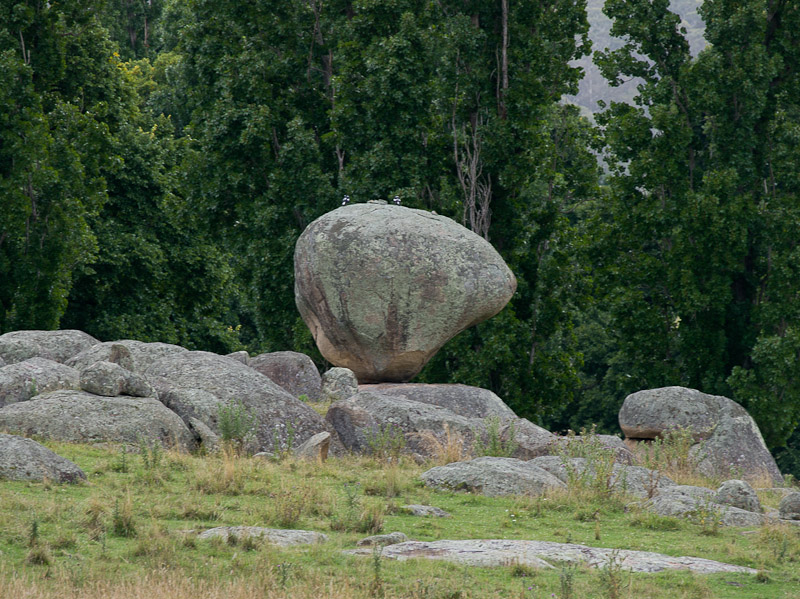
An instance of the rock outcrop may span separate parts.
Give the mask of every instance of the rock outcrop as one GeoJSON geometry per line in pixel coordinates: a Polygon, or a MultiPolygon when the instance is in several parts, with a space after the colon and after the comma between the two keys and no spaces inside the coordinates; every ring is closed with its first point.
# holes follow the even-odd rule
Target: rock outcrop
{"type": "Polygon", "coordinates": [[[310,400],[315,401],[321,398],[321,376],[316,366],[309,356],[301,353],[290,351],[281,351],[261,354],[251,358],[247,364],[252,368],[264,375],[283,388],[295,397],[305,396],[310,400]]]}
{"type": "Polygon", "coordinates": [[[72,357],[100,342],[86,333],[76,330],[59,330],[53,331],[25,330],[11,332],[0,335],[0,356],[6,364],[12,364],[36,357],[44,358],[58,362],[64,363],[72,357]]]}
{"type": "Polygon", "coordinates": [[[437,489],[476,492],[488,496],[496,496],[518,494],[541,495],[549,489],[566,488],[566,484],[550,473],[532,463],[512,458],[482,457],[466,462],[458,462],[432,468],[422,474],[421,478],[427,486],[437,489]]]}
{"type": "Polygon", "coordinates": [[[0,407],[28,400],[40,394],[58,390],[66,389],[79,390],[80,386],[79,374],[76,370],[58,362],[46,358],[34,357],[5,366],[0,368],[0,407]]]}
{"type": "Polygon", "coordinates": [[[506,304],[516,290],[516,279],[489,242],[447,218],[420,210],[388,205],[359,204],[342,207],[324,215],[309,225],[298,240],[295,252],[295,299],[301,315],[310,329],[321,352],[332,364],[353,369],[360,383],[409,381],[447,341],[461,331],[497,314],[506,304]]]}
{"type": "Polygon", "coordinates": [[[673,429],[679,428],[690,429],[698,445],[694,449],[699,471],[710,476],[728,476],[735,474],[745,478],[759,479],[766,475],[778,484],[783,479],[774,459],[767,448],[756,424],[743,407],[728,398],[706,394],[696,390],[679,387],[667,387],[636,392],[625,399],[619,414],[620,426],[628,439],[654,439],[673,429]]]}
{"type": "Polygon", "coordinates": [[[76,464],[60,456],[32,440],[13,435],[0,434],[0,479],[34,481],[41,481],[45,479],[58,483],[75,483],[86,479],[86,475],[76,464]]]}
{"type": "Polygon", "coordinates": [[[189,351],[181,346],[157,342],[149,343],[133,340],[121,340],[112,342],[97,343],[71,358],[67,363],[78,370],[82,370],[99,361],[103,361],[115,363],[130,371],[138,373],[144,373],[152,363],[167,356],[189,351]]]}
{"type": "Polygon", "coordinates": [[[175,445],[185,449],[193,449],[196,444],[195,437],[184,424],[180,417],[154,398],[112,397],[102,397],[79,391],[57,391],[37,396],[32,400],[6,406],[0,410],[0,428],[29,436],[35,435],[62,441],[91,443],[100,441],[138,444],[142,438],[147,442],[158,442],[168,447],[175,445]]]}
{"type": "Polygon", "coordinates": [[[257,449],[270,451],[277,447],[286,446],[290,440],[296,446],[327,428],[324,419],[308,405],[300,401],[262,374],[234,359],[207,352],[190,351],[173,354],[162,358],[148,367],[145,374],[158,390],[160,399],[169,407],[185,419],[194,417],[206,424],[214,433],[219,434],[219,410],[221,406],[241,406],[256,422],[257,449]]]}

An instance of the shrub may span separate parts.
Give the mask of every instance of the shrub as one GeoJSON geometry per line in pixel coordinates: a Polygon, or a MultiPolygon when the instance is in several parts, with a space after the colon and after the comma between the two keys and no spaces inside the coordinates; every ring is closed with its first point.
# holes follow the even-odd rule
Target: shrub
{"type": "Polygon", "coordinates": [[[221,439],[224,445],[241,454],[251,451],[255,442],[256,432],[258,421],[257,416],[238,399],[230,403],[218,405],[218,425],[221,439]]]}
{"type": "Polygon", "coordinates": [[[368,449],[370,454],[380,460],[392,459],[397,460],[400,454],[405,447],[406,443],[405,437],[401,428],[391,423],[381,424],[381,425],[373,430],[367,430],[365,434],[368,449]]]}
{"type": "Polygon", "coordinates": [[[504,440],[500,433],[500,419],[496,416],[491,416],[486,419],[486,431],[485,435],[475,434],[475,439],[474,453],[478,456],[505,457],[511,457],[517,448],[518,445],[515,439],[515,430],[512,422],[508,430],[508,438],[504,440]]]}

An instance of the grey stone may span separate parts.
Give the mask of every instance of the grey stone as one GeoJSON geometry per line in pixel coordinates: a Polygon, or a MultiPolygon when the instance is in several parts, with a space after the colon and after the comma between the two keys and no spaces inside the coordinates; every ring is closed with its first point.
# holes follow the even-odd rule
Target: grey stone
{"type": "Polygon", "coordinates": [[[335,430],[346,448],[355,452],[368,452],[375,449],[371,444],[384,435],[403,434],[406,451],[423,455],[431,455],[434,449],[431,437],[441,440],[447,432],[460,434],[468,443],[473,443],[475,431],[484,431],[484,420],[479,418],[469,418],[456,414],[447,408],[436,405],[409,400],[399,396],[390,396],[366,391],[362,391],[348,399],[334,403],[328,409],[326,419],[335,430]]]}
{"type": "Polygon", "coordinates": [[[268,377],[295,397],[306,396],[309,400],[316,401],[322,397],[322,382],[320,374],[312,359],[304,354],[291,351],[281,351],[261,354],[250,359],[249,366],[268,377]]]}
{"type": "Polygon", "coordinates": [[[213,528],[202,532],[196,537],[200,540],[207,540],[213,538],[221,538],[227,542],[232,534],[239,540],[249,537],[265,540],[271,544],[281,547],[286,547],[300,545],[308,545],[320,543],[327,541],[327,535],[313,531],[284,529],[274,529],[251,526],[227,526],[213,528]]]}
{"type": "Polygon", "coordinates": [[[46,358],[35,357],[0,368],[0,407],[11,404],[26,401],[40,394],[63,389],[71,389],[75,390],[80,389],[79,374],[76,370],[65,365],[46,358]]]}
{"type": "Polygon", "coordinates": [[[354,395],[358,392],[358,382],[353,372],[349,368],[333,367],[321,375],[321,391],[322,397],[328,401],[334,402],[346,399],[354,395]]]}
{"type": "Polygon", "coordinates": [[[548,455],[552,452],[557,439],[557,436],[543,428],[523,418],[515,418],[504,423],[500,430],[501,440],[506,443],[510,443],[513,435],[513,440],[516,446],[512,456],[519,459],[528,460],[541,456],[548,455]]]}
{"type": "Polygon", "coordinates": [[[592,434],[593,435],[555,436],[548,453],[551,455],[575,455],[575,452],[582,449],[585,451],[613,451],[615,461],[621,464],[633,464],[633,454],[623,440],[616,436],[612,435],[592,434]]]}
{"type": "Polygon", "coordinates": [[[247,351],[239,351],[235,352],[231,352],[225,356],[236,360],[246,365],[249,365],[250,357],[247,351]]]}
{"type": "Polygon", "coordinates": [[[327,429],[324,419],[308,405],[298,400],[267,377],[236,360],[212,353],[191,351],[173,354],[165,357],[152,364],[144,374],[158,390],[160,399],[183,418],[193,417],[204,422],[214,433],[219,434],[218,414],[221,406],[241,406],[255,421],[256,450],[273,450],[277,445],[285,449],[291,437],[296,445],[327,429]]]}
{"type": "Polygon", "coordinates": [[[361,392],[368,392],[386,397],[397,397],[403,399],[437,406],[448,409],[455,414],[469,418],[489,418],[494,417],[502,421],[517,420],[516,414],[495,394],[487,389],[459,384],[425,384],[407,383],[403,384],[383,383],[382,384],[362,385],[357,389],[361,392]]]}
{"type": "Polygon", "coordinates": [[[161,443],[166,446],[176,446],[191,450],[195,445],[195,439],[180,417],[153,398],[136,398],[121,396],[112,398],[99,396],[79,391],[56,391],[38,396],[35,400],[6,406],[0,410],[0,428],[26,435],[36,435],[61,441],[78,442],[94,442],[101,441],[137,444],[140,439],[161,443]]]}
{"type": "Polygon", "coordinates": [[[357,546],[386,546],[409,541],[408,536],[401,532],[393,532],[387,534],[375,535],[361,539],[357,542],[357,546]]]}
{"type": "MultiPolygon", "coordinates": [[[[385,558],[403,561],[409,559],[421,558],[446,561],[469,566],[486,567],[506,567],[510,564],[553,570],[555,564],[584,564],[593,568],[607,568],[614,560],[624,571],[641,572],[659,572],[667,570],[686,570],[700,574],[725,573],[757,573],[755,569],[694,557],[678,557],[649,552],[591,547],[583,545],[527,540],[444,540],[427,542],[411,541],[385,547],[380,555],[385,558]]],[[[345,554],[372,556],[372,550],[366,549],[347,550],[345,554]]]]}
{"type": "Polygon", "coordinates": [[[763,515],[728,505],[723,505],[716,502],[716,493],[710,489],[681,485],[677,485],[660,491],[659,494],[645,502],[645,508],[657,514],[664,516],[681,517],[693,520],[715,518],[719,524],[725,526],[761,526],[765,521],[763,515]]]}
{"type": "Polygon", "coordinates": [[[432,506],[416,504],[410,504],[402,506],[402,509],[406,512],[414,516],[425,517],[433,517],[446,518],[451,517],[451,514],[440,508],[432,506]]]}
{"type": "Polygon", "coordinates": [[[516,279],[493,247],[484,239],[446,217],[400,206],[357,204],[339,208],[322,216],[308,226],[297,241],[295,252],[295,297],[298,310],[311,331],[323,356],[333,364],[352,369],[360,382],[406,382],[415,376],[442,345],[461,331],[497,314],[510,299],[516,288],[516,279]]]}
{"type": "Polygon", "coordinates": [[[75,330],[60,330],[52,331],[29,330],[11,332],[0,335],[0,355],[6,364],[12,364],[36,357],[46,358],[63,364],[70,358],[97,343],[97,339],[81,331],[75,330]]]}
{"type": "Polygon", "coordinates": [[[112,397],[123,395],[138,397],[156,397],[156,391],[143,376],[132,372],[115,363],[104,361],[99,361],[83,369],[80,374],[81,389],[90,393],[103,396],[112,397]]]}
{"type": "Polygon", "coordinates": [[[667,387],[636,392],[625,399],[619,414],[620,427],[629,439],[654,439],[677,427],[691,429],[695,441],[700,443],[692,449],[700,472],[709,476],[728,476],[736,474],[744,478],[755,480],[766,475],[777,483],[782,481],[782,476],[764,442],[758,427],[743,407],[728,398],[710,395],[682,387],[667,387]]]}
{"type": "Polygon", "coordinates": [[[732,479],[722,483],[716,493],[715,502],[720,504],[733,506],[750,512],[761,513],[762,509],[759,499],[754,489],[745,481],[736,479],[732,479]]]}
{"type": "Polygon", "coordinates": [[[780,518],[788,520],[800,520],[800,492],[794,492],[785,496],[781,501],[778,509],[780,518]]]}
{"type": "Polygon", "coordinates": [[[195,435],[205,450],[212,453],[219,451],[221,444],[220,437],[215,433],[202,421],[191,416],[184,419],[189,428],[195,435]]]}
{"type": "Polygon", "coordinates": [[[297,458],[316,460],[321,462],[326,461],[331,443],[331,434],[327,431],[323,431],[311,437],[294,450],[294,454],[297,458]]]}
{"type": "Polygon", "coordinates": [[[5,434],[0,434],[0,479],[36,481],[41,481],[45,479],[58,483],[74,483],[86,479],[86,475],[76,464],[60,456],[32,440],[17,436],[5,434]]]}
{"type": "Polygon", "coordinates": [[[118,364],[126,369],[140,374],[145,372],[153,362],[168,356],[188,352],[185,348],[176,345],[156,342],[149,343],[133,340],[118,340],[120,341],[98,343],[83,351],[66,362],[80,371],[98,361],[106,361],[118,364]]]}
{"type": "Polygon", "coordinates": [[[496,496],[517,494],[540,495],[552,488],[563,488],[567,485],[545,470],[531,463],[513,458],[483,457],[464,462],[458,462],[436,467],[422,473],[421,478],[426,485],[433,488],[447,490],[460,490],[478,493],[488,496],[496,496]]]}

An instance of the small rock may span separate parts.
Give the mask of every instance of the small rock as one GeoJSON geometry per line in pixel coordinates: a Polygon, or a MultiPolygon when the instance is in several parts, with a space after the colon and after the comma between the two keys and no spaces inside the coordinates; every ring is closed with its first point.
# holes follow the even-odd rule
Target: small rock
{"type": "Polygon", "coordinates": [[[327,541],[327,535],[313,531],[284,529],[273,529],[251,526],[230,526],[212,528],[201,533],[197,536],[198,540],[206,540],[217,537],[229,542],[230,537],[234,535],[239,541],[247,537],[263,539],[276,546],[285,547],[321,543],[327,541]]]}
{"type": "Polygon", "coordinates": [[[735,479],[724,481],[717,491],[715,502],[724,505],[728,505],[752,512],[759,513],[762,511],[759,499],[754,489],[745,481],[735,479]]]}
{"type": "Polygon", "coordinates": [[[313,436],[298,447],[293,452],[296,457],[303,459],[309,459],[324,462],[327,458],[331,440],[331,433],[324,431],[313,436]]]}
{"type": "Polygon", "coordinates": [[[779,510],[780,518],[788,520],[800,520],[800,492],[793,492],[782,499],[779,505],[779,510]]]}
{"type": "Polygon", "coordinates": [[[80,386],[79,374],[76,370],[65,365],[46,358],[35,357],[0,368],[0,407],[28,400],[40,394],[63,389],[78,390],[80,386]]]}
{"type": "Polygon", "coordinates": [[[76,464],[56,454],[35,441],[14,435],[0,434],[0,479],[38,481],[46,479],[59,483],[75,483],[86,479],[86,475],[76,464]]]}
{"type": "Polygon", "coordinates": [[[236,360],[246,365],[249,365],[250,358],[247,351],[239,351],[227,354],[226,353],[226,357],[236,360]]]}
{"type": "Polygon", "coordinates": [[[347,368],[338,367],[334,367],[325,372],[321,378],[321,392],[323,397],[328,400],[334,402],[347,399],[358,393],[358,382],[353,371],[347,368]]]}
{"type": "Polygon", "coordinates": [[[408,536],[401,532],[393,532],[391,533],[371,536],[362,539],[357,542],[357,546],[386,546],[409,541],[408,536]]]}
{"type": "Polygon", "coordinates": [[[423,517],[429,517],[427,516],[445,518],[451,517],[451,514],[440,508],[432,506],[415,504],[403,505],[401,509],[402,509],[411,515],[423,517]]]}

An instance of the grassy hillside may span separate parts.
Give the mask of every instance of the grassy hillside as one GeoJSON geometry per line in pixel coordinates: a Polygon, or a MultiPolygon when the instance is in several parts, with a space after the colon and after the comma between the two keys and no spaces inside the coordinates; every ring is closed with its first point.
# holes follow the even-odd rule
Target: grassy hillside
{"type": "MultiPolygon", "coordinates": [[[[226,451],[218,455],[189,455],[143,447],[140,454],[126,453],[122,448],[46,443],[50,448],[76,462],[89,475],[86,484],[59,486],[48,483],[0,482],[0,596],[19,599],[80,598],[92,599],[171,598],[334,598],[389,597],[446,599],[500,597],[541,598],[795,598],[800,597],[800,527],[770,525],[757,529],[721,529],[712,524],[655,516],[631,506],[632,498],[611,495],[588,484],[543,497],[488,498],[469,494],[432,491],[422,486],[417,475],[435,463],[419,465],[397,456],[332,458],[323,464],[247,457],[226,451]],[[690,573],[632,574],[614,566],[600,571],[571,565],[544,572],[513,564],[498,568],[476,568],[423,560],[400,562],[342,555],[360,538],[378,532],[402,531],[415,540],[483,538],[534,539],[703,557],[759,569],[759,575],[694,575],[690,573]],[[250,539],[200,541],[195,532],[222,525],[249,525],[316,530],[329,536],[329,541],[318,546],[283,549],[250,539]],[[453,518],[421,518],[405,514],[401,506],[411,503],[434,505],[451,513],[453,518]]],[[[696,479],[677,471],[670,473],[682,482],[698,483],[696,479]]],[[[778,497],[762,494],[762,504],[775,507],[778,497]]]]}

